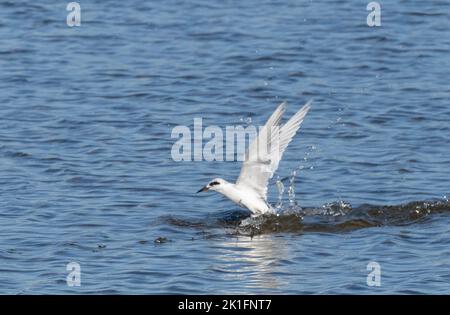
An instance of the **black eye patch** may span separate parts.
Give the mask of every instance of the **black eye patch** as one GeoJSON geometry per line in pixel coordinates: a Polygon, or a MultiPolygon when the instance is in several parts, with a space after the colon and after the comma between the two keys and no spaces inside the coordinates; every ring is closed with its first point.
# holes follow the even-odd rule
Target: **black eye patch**
{"type": "Polygon", "coordinates": [[[221,184],[220,183],[216,181],[212,182],[208,185],[213,186],[221,184]]]}

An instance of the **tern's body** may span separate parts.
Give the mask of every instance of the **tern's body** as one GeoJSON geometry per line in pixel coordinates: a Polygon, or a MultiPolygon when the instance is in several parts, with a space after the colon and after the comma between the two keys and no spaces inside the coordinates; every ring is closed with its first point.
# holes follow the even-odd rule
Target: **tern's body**
{"type": "Polygon", "coordinates": [[[264,198],[262,198],[259,194],[249,187],[244,186],[230,183],[222,179],[216,179],[216,181],[220,181],[220,190],[218,186],[215,190],[223,195],[240,206],[245,207],[251,211],[255,215],[271,212],[272,210],[264,198]]]}
{"type": "Polygon", "coordinates": [[[247,150],[241,171],[236,183],[231,183],[219,178],[212,180],[198,192],[204,191],[213,190],[218,192],[237,204],[250,210],[254,216],[274,211],[267,202],[267,188],[269,180],[277,169],[282,156],[285,150],[299,128],[305,116],[310,108],[309,103],[304,106],[283,125],[280,125],[282,115],[285,109],[285,103],[279,105],[257,136],[252,142],[247,150]]]}

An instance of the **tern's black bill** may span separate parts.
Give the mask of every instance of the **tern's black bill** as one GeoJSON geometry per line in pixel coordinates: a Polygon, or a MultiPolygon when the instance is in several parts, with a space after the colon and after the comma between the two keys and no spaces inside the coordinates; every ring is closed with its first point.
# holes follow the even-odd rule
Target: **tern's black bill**
{"type": "Polygon", "coordinates": [[[206,191],[207,191],[210,189],[206,186],[202,187],[199,191],[196,192],[198,193],[206,191]]]}

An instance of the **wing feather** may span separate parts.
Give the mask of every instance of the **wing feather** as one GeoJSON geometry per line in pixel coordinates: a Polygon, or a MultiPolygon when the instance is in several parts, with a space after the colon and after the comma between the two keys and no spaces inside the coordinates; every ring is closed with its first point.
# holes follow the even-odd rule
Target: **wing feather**
{"type": "Polygon", "coordinates": [[[273,177],[273,175],[277,169],[280,161],[284,152],[299,128],[310,108],[311,101],[310,101],[300,109],[295,115],[291,117],[286,124],[280,127],[281,119],[286,107],[286,102],[281,103],[274,112],[260,131],[257,136],[250,145],[245,157],[240,174],[235,184],[251,188],[260,195],[262,199],[267,200],[267,188],[269,179],[273,177]]]}

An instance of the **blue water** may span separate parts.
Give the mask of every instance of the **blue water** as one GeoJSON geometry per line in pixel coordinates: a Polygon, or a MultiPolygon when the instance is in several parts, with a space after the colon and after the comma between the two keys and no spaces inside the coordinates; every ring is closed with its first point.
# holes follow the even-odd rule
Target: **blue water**
{"type": "MultiPolygon", "coordinates": [[[[450,170],[450,5],[449,1],[381,1],[381,27],[367,27],[367,1],[155,1],[81,1],[81,27],[66,26],[66,2],[46,1],[0,1],[0,294],[156,293],[191,294],[249,293],[310,294],[450,293],[450,206],[448,202],[450,170]],[[277,176],[289,179],[292,169],[300,170],[294,180],[295,200],[284,192],[282,210],[303,207],[302,215],[287,215],[256,223],[250,232],[238,225],[249,214],[216,194],[195,195],[196,191],[214,177],[237,178],[241,162],[174,162],[171,156],[173,126],[192,126],[194,117],[202,117],[204,124],[224,127],[250,121],[260,126],[282,100],[288,101],[288,116],[313,97],[315,102],[300,131],[284,155],[277,176]],[[66,265],[72,261],[81,265],[81,286],[68,287],[66,265]],[[367,286],[367,263],[374,261],[381,266],[381,286],[367,286]]],[[[269,201],[275,203],[278,198],[277,186],[271,181],[269,201]]]]}

